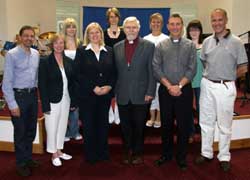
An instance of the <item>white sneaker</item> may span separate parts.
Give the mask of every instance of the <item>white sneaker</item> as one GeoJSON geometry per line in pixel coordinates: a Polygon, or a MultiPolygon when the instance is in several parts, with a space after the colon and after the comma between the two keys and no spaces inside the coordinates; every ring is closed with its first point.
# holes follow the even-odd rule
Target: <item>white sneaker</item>
{"type": "Polygon", "coordinates": [[[75,140],[81,140],[82,139],[82,135],[78,134],[75,138],[75,140]]]}
{"type": "Polygon", "coordinates": [[[152,127],[154,125],[154,121],[150,120],[149,119],[146,123],[147,128],[148,127],[152,127]]]}
{"type": "Polygon", "coordinates": [[[155,121],[153,127],[156,128],[160,128],[161,126],[161,122],[159,121],[155,121]]]}
{"type": "Polygon", "coordinates": [[[64,142],[66,142],[70,141],[70,138],[69,137],[65,137],[64,142]]]}
{"type": "Polygon", "coordinates": [[[72,159],[72,156],[65,153],[64,153],[58,157],[60,157],[60,158],[64,160],[68,160],[72,159]]]}
{"type": "Polygon", "coordinates": [[[57,167],[60,166],[62,166],[62,163],[60,159],[58,158],[54,158],[56,159],[52,159],[52,164],[57,167]]]}

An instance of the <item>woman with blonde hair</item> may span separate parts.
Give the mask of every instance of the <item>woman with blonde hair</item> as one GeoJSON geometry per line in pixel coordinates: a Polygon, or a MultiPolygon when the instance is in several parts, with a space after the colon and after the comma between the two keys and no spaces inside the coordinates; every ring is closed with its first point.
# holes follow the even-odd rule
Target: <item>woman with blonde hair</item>
{"type": "MultiPolygon", "coordinates": [[[[65,47],[64,54],[72,60],[76,59],[75,58],[76,50],[77,48],[81,43],[79,39],[77,37],[77,24],[74,18],[68,18],[64,20],[63,27],[63,32],[65,39],[65,47]]],[[[66,134],[65,139],[66,142],[71,140],[70,139],[70,138],[74,138],[76,140],[80,140],[82,139],[82,135],[79,132],[79,126],[78,122],[79,118],[79,113],[78,109],[73,110],[71,109],[69,113],[69,120],[66,134]]]]}
{"type": "MultiPolygon", "coordinates": [[[[163,22],[163,18],[161,14],[159,13],[155,13],[150,16],[150,20],[149,21],[151,33],[143,38],[147,40],[148,40],[155,44],[156,47],[158,43],[168,38],[169,38],[166,34],[162,33],[163,22]]],[[[150,119],[146,122],[146,126],[150,127],[159,128],[161,127],[160,114],[159,99],[158,95],[158,91],[160,84],[161,83],[157,83],[157,88],[155,97],[152,102],[150,108],[150,119]]]]}
{"type": "Polygon", "coordinates": [[[53,52],[44,59],[40,60],[38,79],[38,84],[41,100],[42,106],[42,110],[44,114],[45,118],[45,125],[47,136],[47,152],[52,153],[51,161],[54,166],[61,166],[62,164],[61,159],[68,160],[72,158],[72,156],[62,152],[64,145],[64,139],[66,131],[70,106],[70,104],[72,109],[75,107],[74,92],[73,63],[71,59],[64,55],[64,37],[61,35],[56,35],[51,39],[53,52]]]}
{"type": "Polygon", "coordinates": [[[98,23],[93,22],[88,25],[85,31],[83,45],[77,49],[75,61],[75,69],[77,85],[76,91],[80,117],[83,123],[84,144],[86,161],[93,164],[99,161],[105,161],[109,160],[108,139],[108,127],[109,129],[108,114],[110,105],[116,78],[115,67],[112,49],[104,44],[104,37],[102,29],[98,23]]]}

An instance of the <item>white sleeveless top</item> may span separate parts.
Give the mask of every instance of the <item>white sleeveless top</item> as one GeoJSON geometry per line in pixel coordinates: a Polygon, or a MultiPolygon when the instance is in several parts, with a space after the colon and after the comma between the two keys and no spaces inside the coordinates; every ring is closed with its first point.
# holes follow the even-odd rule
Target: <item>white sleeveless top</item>
{"type": "Polygon", "coordinates": [[[71,59],[74,60],[75,59],[76,51],[77,50],[64,50],[65,55],[71,59]]]}

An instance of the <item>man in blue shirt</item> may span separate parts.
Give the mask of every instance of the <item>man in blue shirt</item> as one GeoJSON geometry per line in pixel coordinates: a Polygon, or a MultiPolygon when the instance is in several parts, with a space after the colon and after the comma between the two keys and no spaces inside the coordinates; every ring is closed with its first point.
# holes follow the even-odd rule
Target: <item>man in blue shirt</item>
{"type": "Polygon", "coordinates": [[[39,55],[37,50],[31,48],[35,37],[35,33],[31,26],[23,26],[20,30],[19,34],[20,36],[20,44],[8,52],[5,57],[4,74],[2,88],[4,96],[10,110],[11,115],[11,119],[14,127],[14,140],[16,160],[17,169],[17,173],[22,176],[29,176],[31,173],[30,168],[35,167],[39,165],[37,161],[32,160],[32,144],[36,134],[38,101],[37,96],[37,79],[39,59],[39,55]]]}

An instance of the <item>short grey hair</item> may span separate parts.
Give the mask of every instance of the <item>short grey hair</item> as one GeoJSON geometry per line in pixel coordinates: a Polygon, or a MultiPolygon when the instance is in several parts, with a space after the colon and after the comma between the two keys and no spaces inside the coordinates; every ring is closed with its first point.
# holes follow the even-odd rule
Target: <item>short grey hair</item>
{"type": "Polygon", "coordinates": [[[123,23],[123,27],[125,27],[125,24],[129,22],[136,22],[139,29],[140,29],[140,21],[134,16],[129,16],[131,17],[126,17],[128,18],[124,19],[123,23]]]}

